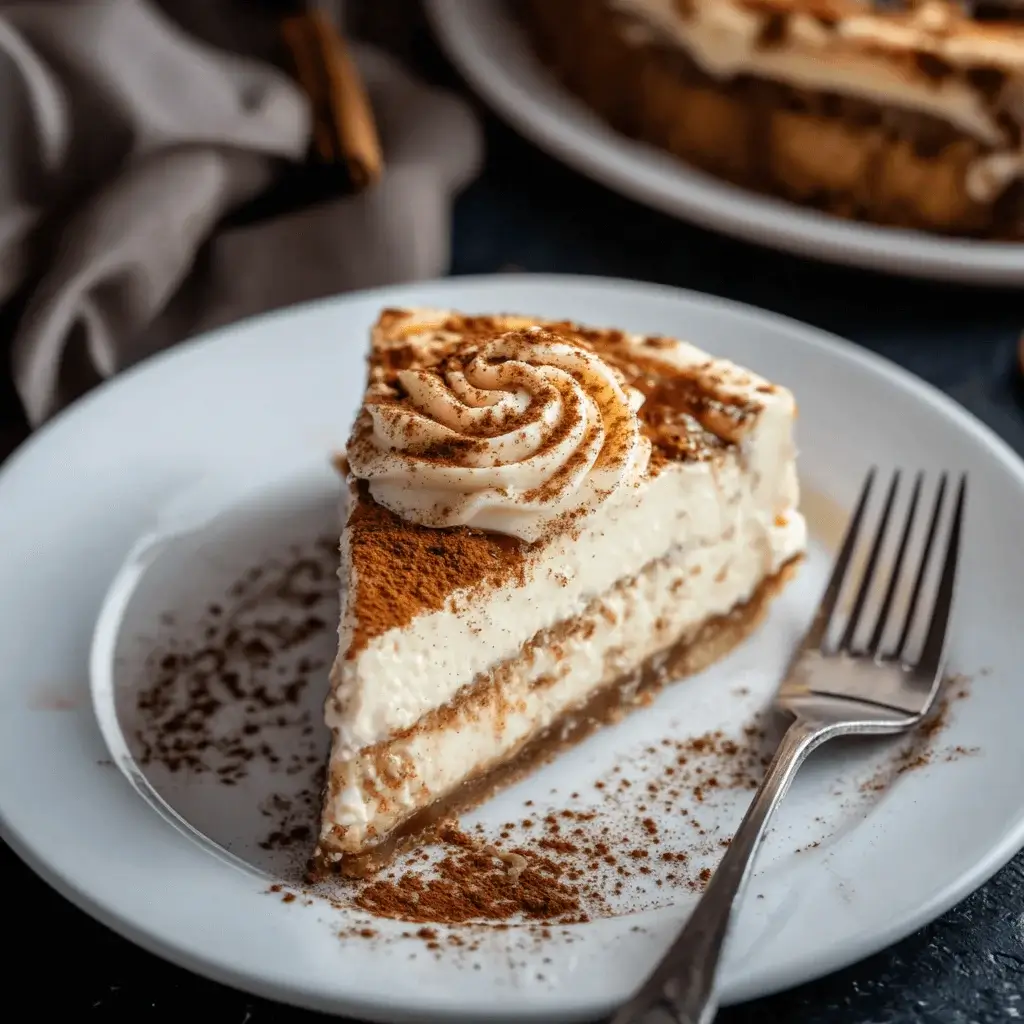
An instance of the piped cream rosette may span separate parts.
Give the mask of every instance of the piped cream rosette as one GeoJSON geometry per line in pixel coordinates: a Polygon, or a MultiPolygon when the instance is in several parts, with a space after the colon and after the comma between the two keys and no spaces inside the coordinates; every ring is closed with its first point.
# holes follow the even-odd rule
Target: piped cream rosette
{"type": "Polygon", "coordinates": [[[510,332],[452,355],[438,368],[400,370],[397,376],[404,396],[383,398],[367,405],[368,421],[347,452],[353,475],[366,481],[375,501],[411,522],[432,527],[466,526],[511,535],[532,543],[570,515],[586,515],[636,484],[647,468],[651,450],[637,415],[644,395],[624,383],[618,372],[594,353],[539,327],[510,332]]]}

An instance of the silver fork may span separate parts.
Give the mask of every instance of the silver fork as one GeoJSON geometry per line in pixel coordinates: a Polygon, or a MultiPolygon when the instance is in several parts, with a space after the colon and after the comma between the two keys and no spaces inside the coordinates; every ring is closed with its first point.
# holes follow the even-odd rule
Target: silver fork
{"type": "Polygon", "coordinates": [[[717,1010],[714,991],[716,972],[734,909],[739,902],[767,824],[808,753],[832,738],[854,734],[871,735],[904,733],[921,723],[933,708],[941,688],[966,499],[966,477],[961,475],[947,529],[942,529],[943,508],[949,487],[946,473],[940,477],[916,569],[905,579],[921,506],[923,474],[916,475],[890,573],[878,572],[901,481],[900,471],[893,473],[875,533],[862,529],[876,473],[873,469],[865,480],[830,579],[810,627],[795,652],[773,705],[793,719],[730,845],[698,905],[673,945],[634,997],[611,1018],[611,1024],[709,1024],[717,1010]],[[863,533],[871,542],[852,604],[844,622],[839,598],[854,581],[852,567],[863,533]],[[902,585],[910,584],[901,625],[894,606],[902,585]],[[947,537],[940,563],[934,559],[942,532],[947,537]],[[860,642],[864,625],[871,632],[860,642]],[[837,643],[829,639],[841,630],[837,643]]]}

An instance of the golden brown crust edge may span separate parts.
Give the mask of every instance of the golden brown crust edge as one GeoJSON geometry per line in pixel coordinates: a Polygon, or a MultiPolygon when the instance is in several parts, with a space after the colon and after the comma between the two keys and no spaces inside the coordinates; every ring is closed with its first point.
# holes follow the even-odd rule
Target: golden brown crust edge
{"type": "Polygon", "coordinates": [[[815,112],[791,108],[768,82],[738,91],[710,81],[699,82],[680,72],[678,59],[655,46],[631,46],[619,31],[615,15],[601,0],[521,0],[514,6],[539,56],[563,84],[619,132],[662,149],[727,182],[846,218],[943,234],[1016,241],[1024,238],[1022,188],[1012,186],[996,203],[980,204],[971,199],[964,186],[967,167],[985,151],[978,142],[952,129],[939,144],[922,146],[887,125],[864,123],[841,113],[830,113],[826,101],[815,112]]]}

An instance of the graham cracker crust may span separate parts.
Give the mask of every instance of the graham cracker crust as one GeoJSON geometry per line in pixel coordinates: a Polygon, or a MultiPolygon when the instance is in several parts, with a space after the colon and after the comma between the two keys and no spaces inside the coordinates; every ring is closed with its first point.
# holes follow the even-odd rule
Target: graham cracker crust
{"type": "Polygon", "coordinates": [[[481,804],[582,741],[603,726],[613,724],[638,707],[646,706],[668,683],[698,673],[727,655],[760,625],[771,602],[793,576],[803,556],[797,556],[783,565],[777,573],[764,579],[750,599],[725,615],[707,620],[695,634],[688,634],[596,692],[584,705],[565,714],[542,733],[527,742],[511,759],[464,781],[458,789],[410,816],[374,847],[355,854],[343,854],[339,861],[330,860],[331,850],[319,845],[309,866],[310,881],[336,873],[349,878],[363,878],[380,870],[401,853],[434,840],[434,827],[481,804]]]}
{"type": "MultiPolygon", "coordinates": [[[[989,151],[984,144],[938,118],[863,99],[789,86],[747,75],[725,82],[708,76],[680,49],[653,42],[640,46],[629,45],[623,34],[624,18],[601,0],[522,0],[514,5],[537,53],[565,87],[622,134],[652,144],[717,177],[744,188],[779,197],[841,217],[949,235],[1015,241],[1024,238],[1024,183],[1013,183],[992,202],[978,203],[966,192],[967,167],[989,151]]],[[[939,85],[947,71],[937,66],[931,72],[939,85]]]]}

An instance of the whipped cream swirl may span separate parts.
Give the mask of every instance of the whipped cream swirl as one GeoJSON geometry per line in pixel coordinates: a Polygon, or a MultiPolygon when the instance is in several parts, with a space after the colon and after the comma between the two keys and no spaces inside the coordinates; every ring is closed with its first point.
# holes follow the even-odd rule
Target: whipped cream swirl
{"type": "Polygon", "coordinates": [[[558,520],[570,513],[586,514],[634,485],[647,469],[651,442],[642,434],[637,412],[643,401],[642,393],[624,383],[617,371],[592,352],[538,327],[503,334],[481,345],[468,343],[438,368],[399,370],[398,380],[406,395],[368,401],[361,428],[357,428],[347,456],[354,476],[368,481],[371,496],[379,503],[411,522],[434,527],[467,526],[512,535],[530,543],[537,540],[558,520]]]}

